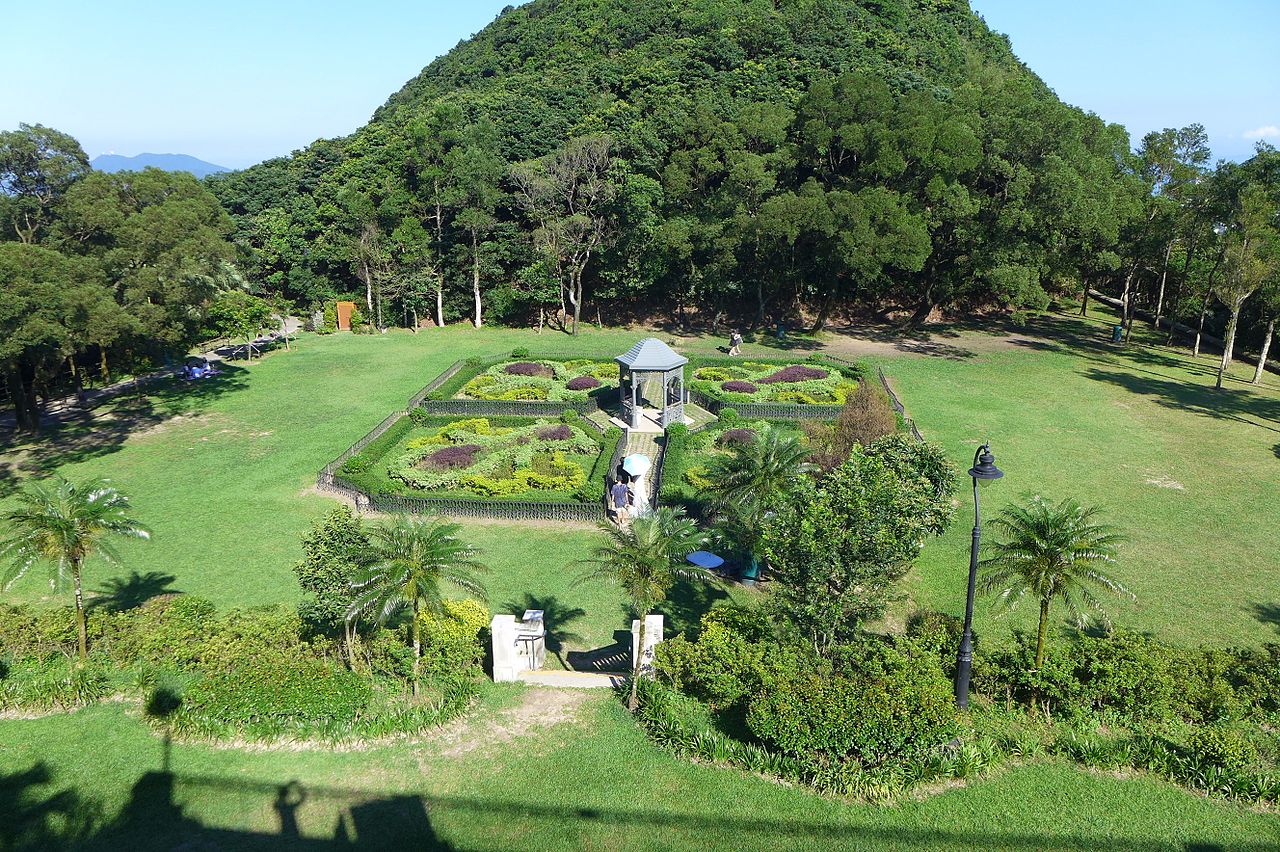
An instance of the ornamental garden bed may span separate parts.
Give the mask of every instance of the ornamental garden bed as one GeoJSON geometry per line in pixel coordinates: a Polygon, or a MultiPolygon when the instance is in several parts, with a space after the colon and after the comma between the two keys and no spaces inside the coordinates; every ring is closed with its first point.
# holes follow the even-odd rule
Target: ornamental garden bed
{"type": "Polygon", "coordinates": [[[857,366],[838,364],[823,358],[813,358],[806,363],[726,360],[704,361],[689,364],[688,388],[714,403],[736,405],[759,404],[782,405],[841,405],[855,392],[862,372],[857,366]]]}
{"type": "Polygon", "coordinates": [[[342,465],[338,472],[345,481],[369,494],[469,500],[584,503],[599,502],[604,489],[604,479],[621,434],[620,429],[601,434],[591,423],[572,415],[559,418],[434,416],[419,412],[400,421],[370,445],[342,465]]]}
{"type": "Polygon", "coordinates": [[[664,455],[661,500],[668,505],[682,505],[694,511],[700,509],[699,491],[711,483],[706,477],[708,465],[714,457],[728,453],[733,445],[753,441],[770,427],[799,435],[803,434],[798,421],[790,419],[743,419],[729,408],[724,416],[698,431],[670,430],[667,435],[664,455]]]}

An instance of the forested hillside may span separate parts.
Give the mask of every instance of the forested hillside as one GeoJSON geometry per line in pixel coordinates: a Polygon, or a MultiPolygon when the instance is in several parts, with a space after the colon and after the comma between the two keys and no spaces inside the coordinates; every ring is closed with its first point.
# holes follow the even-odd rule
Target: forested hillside
{"type": "Polygon", "coordinates": [[[616,319],[619,311],[815,321],[850,307],[928,312],[932,307],[1041,307],[1049,289],[1120,268],[1120,226],[1142,206],[1143,182],[1126,164],[1130,145],[1124,129],[1062,104],[960,0],[537,0],[503,12],[491,25],[427,67],[349,138],[319,142],[296,154],[209,183],[236,220],[238,240],[252,251],[252,275],[304,303],[341,291],[359,290],[388,323],[410,316],[524,322],[561,312],[616,319]]]}

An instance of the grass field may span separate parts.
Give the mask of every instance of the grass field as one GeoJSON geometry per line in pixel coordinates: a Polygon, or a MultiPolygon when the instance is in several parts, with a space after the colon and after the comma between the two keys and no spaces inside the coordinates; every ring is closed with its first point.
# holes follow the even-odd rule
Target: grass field
{"type": "Polygon", "coordinates": [[[1280,845],[1280,825],[1274,817],[1195,797],[1160,781],[1083,772],[1061,764],[1043,763],[1008,769],[987,780],[893,807],[851,805],[731,770],[687,763],[653,748],[610,695],[558,691],[543,705],[521,706],[521,699],[544,694],[491,687],[468,727],[443,738],[351,753],[289,750],[258,752],[175,744],[165,773],[162,741],[116,706],[100,706],[72,715],[0,723],[0,841],[21,849],[52,848],[65,842],[66,834],[29,832],[27,846],[13,841],[28,827],[62,823],[60,813],[92,818],[81,829],[92,849],[338,849],[355,842],[363,849],[508,849],[531,844],[540,849],[987,849],[1264,850],[1280,845]],[[554,726],[540,725],[538,714],[568,720],[554,726]],[[93,760],[85,760],[83,743],[93,743],[93,760]]]}
{"type": "MultiPolygon", "coordinates": [[[[85,830],[96,847],[284,848],[295,823],[302,838],[381,837],[389,843],[411,831],[457,848],[489,848],[531,842],[545,848],[654,848],[731,845],[744,848],[1277,848],[1280,832],[1275,816],[1204,800],[1148,778],[1121,779],[1042,762],[891,809],[848,805],[724,769],[687,764],[653,748],[609,695],[592,694],[570,713],[534,701],[537,691],[490,688],[463,731],[351,753],[174,747],[170,775],[160,774],[162,741],[124,708],[109,704],[70,715],[0,722],[0,849],[36,814],[99,814],[85,830]],[[307,791],[297,807],[276,790],[294,779],[307,791]],[[512,719],[548,722],[527,735],[511,734],[512,719]]],[[[1280,520],[1280,388],[1274,375],[1260,391],[1240,382],[1241,364],[1224,394],[1212,391],[1211,362],[1144,345],[1115,350],[1104,343],[1109,317],[1052,317],[1009,337],[1005,329],[958,331],[933,340],[869,345],[837,335],[785,344],[871,358],[884,366],[921,428],[965,469],[978,442],[990,438],[1007,477],[983,495],[988,512],[1028,490],[1100,503],[1131,536],[1116,572],[1138,595],[1138,603],[1116,608],[1117,622],[1184,643],[1239,644],[1275,639],[1280,601],[1275,543],[1280,520]]],[[[418,335],[304,337],[298,350],[233,368],[218,383],[174,386],[145,399],[120,401],[116,419],[65,431],[35,445],[1,444],[0,490],[33,471],[106,476],[134,497],[138,515],[155,529],[153,542],[125,547],[126,569],[88,566],[90,590],[121,583],[139,596],[174,590],[203,594],[226,606],[297,600],[291,568],[308,524],[335,504],[313,488],[315,472],[457,357],[540,347],[531,332],[453,329],[418,335]]],[[[561,652],[608,646],[627,625],[622,600],[613,588],[573,583],[595,534],[584,526],[467,522],[466,536],[485,551],[491,600],[498,609],[543,608],[563,632],[561,652]]],[[[962,491],[957,523],[929,545],[907,585],[919,603],[958,613],[962,602],[970,497],[962,491]]],[[[560,353],[624,351],[640,333],[612,330],[550,341],[560,353]]],[[[683,590],[666,609],[674,627],[685,625],[707,604],[699,590],[683,590]]],[[[997,621],[981,608],[977,628],[990,638],[1027,623],[1030,613],[997,621]]],[[[10,600],[51,600],[46,584],[32,575],[7,593],[10,600]]],[[[689,354],[711,354],[720,340],[688,337],[680,345],[689,354]]],[[[746,355],[777,355],[757,342],[746,355]]],[[[297,842],[296,849],[342,844],[297,842]]]]}

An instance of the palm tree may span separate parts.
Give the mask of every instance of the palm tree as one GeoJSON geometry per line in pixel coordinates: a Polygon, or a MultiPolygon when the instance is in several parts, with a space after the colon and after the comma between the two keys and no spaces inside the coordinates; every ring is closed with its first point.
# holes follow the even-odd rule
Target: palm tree
{"type": "Polygon", "coordinates": [[[1043,662],[1049,613],[1052,602],[1061,599],[1080,627],[1086,622],[1085,609],[1106,618],[1105,610],[1091,589],[1096,588],[1120,596],[1135,598],[1120,582],[1104,573],[1100,568],[1115,562],[1116,546],[1126,537],[1114,527],[1096,522],[1099,508],[1082,506],[1073,499],[1066,499],[1054,506],[1036,494],[1025,505],[1008,507],[990,524],[998,531],[999,539],[987,547],[990,555],[980,563],[989,568],[979,582],[983,593],[995,593],[1000,604],[1011,610],[1028,594],[1039,601],[1039,614],[1035,666],[1038,671],[1043,662]]]}
{"type": "Polygon", "coordinates": [[[634,659],[629,708],[634,711],[637,705],[637,687],[645,645],[645,622],[652,609],[665,598],[677,580],[685,579],[716,583],[720,579],[710,571],[687,564],[684,558],[704,544],[705,536],[680,508],[662,507],[637,518],[625,529],[606,523],[599,525],[607,539],[593,549],[592,557],[586,561],[591,567],[577,582],[596,579],[609,581],[620,587],[629,600],[635,617],[639,620],[638,652],[634,659]]]}
{"type": "Polygon", "coordinates": [[[714,457],[708,466],[707,477],[713,484],[703,492],[721,534],[749,553],[753,569],[756,563],[755,551],[762,534],[764,520],[804,476],[819,469],[807,461],[809,454],[798,435],[771,426],[754,440],[732,445],[727,453],[714,457]]]}
{"type": "Polygon", "coordinates": [[[487,599],[484,588],[473,575],[488,569],[476,560],[479,551],[458,539],[460,525],[435,519],[423,520],[401,517],[373,527],[370,531],[370,565],[359,570],[351,586],[357,594],[346,615],[350,622],[372,613],[380,624],[406,608],[412,612],[411,631],[414,654],[412,694],[417,695],[421,654],[420,615],[424,610],[438,616],[443,615],[442,580],[458,587],[483,600],[487,599]]]}
{"type": "Polygon", "coordinates": [[[0,542],[0,560],[12,561],[4,576],[6,590],[38,562],[48,562],[52,568],[52,585],[56,588],[64,586],[69,575],[74,588],[78,641],[78,654],[81,661],[87,658],[87,629],[82,587],[82,569],[86,559],[95,554],[111,564],[120,564],[120,559],[109,538],[117,536],[147,540],[150,536],[149,530],[129,516],[130,504],[127,497],[101,479],[76,484],[56,475],[52,488],[35,482],[29,485],[17,496],[17,505],[4,513],[0,526],[8,530],[8,537],[0,542]]]}
{"type": "Polygon", "coordinates": [[[705,490],[713,509],[719,511],[747,496],[769,507],[791,490],[801,478],[818,468],[806,461],[808,454],[798,435],[770,425],[755,440],[732,445],[729,452],[718,455],[709,463],[706,477],[714,484],[705,490]]]}

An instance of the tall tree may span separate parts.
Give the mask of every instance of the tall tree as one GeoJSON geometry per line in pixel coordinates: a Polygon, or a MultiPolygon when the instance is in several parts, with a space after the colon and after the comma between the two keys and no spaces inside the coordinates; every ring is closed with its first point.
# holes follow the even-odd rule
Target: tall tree
{"type": "Polygon", "coordinates": [[[600,527],[606,539],[593,548],[592,556],[586,561],[590,567],[577,581],[604,580],[620,587],[631,606],[633,614],[639,621],[638,652],[633,661],[633,670],[629,707],[634,711],[637,705],[637,692],[646,640],[646,618],[657,604],[663,601],[677,580],[691,580],[718,584],[719,578],[711,572],[688,563],[685,557],[702,546],[706,538],[679,508],[661,507],[637,518],[624,528],[603,522],[600,527]]]}
{"type": "Polygon", "coordinates": [[[537,225],[534,235],[534,243],[546,256],[558,273],[564,298],[572,309],[572,334],[576,334],[584,300],[584,272],[593,255],[608,245],[613,238],[613,202],[617,194],[611,138],[604,135],[571,138],[553,153],[539,160],[519,166],[513,172],[520,204],[537,225]]]}
{"type": "Polygon", "coordinates": [[[43,561],[51,566],[54,588],[65,585],[69,575],[74,591],[79,658],[83,662],[87,657],[87,629],[83,599],[82,570],[87,559],[97,556],[112,564],[120,564],[120,559],[110,539],[117,537],[149,540],[150,532],[131,516],[129,499],[103,479],[75,484],[58,475],[51,487],[41,483],[30,483],[18,494],[17,504],[0,515],[0,522],[8,536],[0,541],[0,559],[12,563],[5,573],[5,588],[26,574],[33,565],[43,561]]]}
{"type": "Polygon", "coordinates": [[[1093,589],[1132,599],[1133,595],[1120,583],[1102,570],[1115,562],[1116,547],[1125,537],[1114,527],[1097,522],[1100,509],[1083,506],[1069,498],[1054,506],[1037,495],[1022,505],[1008,506],[991,524],[997,537],[986,545],[989,555],[980,563],[987,568],[979,582],[982,592],[996,595],[998,604],[1013,609],[1028,596],[1040,605],[1034,666],[1038,670],[1043,664],[1050,608],[1055,601],[1062,601],[1079,625],[1084,626],[1086,610],[1105,617],[1105,611],[1093,589]]]}
{"type": "Polygon", "coordinates": [[[895,583],[905,574],[928,536],[942,533],[949,516],[950,495],[940,496],[938,486],[924,475],[904,475],[902,466],[915,464],[900,453],[887,453],[883,459],[856,449],[850,459],[814,484],[802,481],[765,525],[762,548],[776,582],[769,602],[776,616],[819,654],[828,654],[836,643],[855,634],[860,623],[881,616],[895,583]]]}
{"type": "Polygon", "coordinates": [[[496,129],[489,117],[482,117],[463,129],[457,146],[451,149],[445,158],[445,166],[454,181],[453,205],[456,209],[453,224],[465,234],[471,269],[474,309],[473,324],[478,328],[483,325],[482,270],[492,260],[493,252],[490,236],[498,226],[497,211],[505,196],[501,183],[511,168],[502,155],[496,129]]]}
{"type": "Polygon", "coordinates": [[[66,134],[41,125],[20,124],[17,131],[0,132],[0,219],[22,243],[34,244],[53,219],[54,209],[70,187],[90,171],[89,160],[78,141],[66,134]]]}
{"type": "Polygon", "coordinates": [[[447,582],[483,600],[486,591],[475,575],[487,569],[477,560],[478,550],[459,539],[460,525],[434,519],[422,520],[402,517],[381,523],[369,531],[370,548],[368,555],[369,565],[358,572],[352,583],[356,596],[348,610],[348,620],[372,616],[381,624],[406,608],[411,613],[410,630],[413,648],[413,694],[418,696],[421,655],[421,614],[425,612],[441,618],[443,613],[441,585],[447,582]]]}
{"type": "Polygon", "coordinates": [[[1249,185],[1241,192],[1238,213],[1225,236],[1225,255],[1224,272],[1213,293],[1230,312],[1216,384],[1221,389],[1226,371],[1232,362],[1241,306],[1260,286],[1277,272],[1277,265],[1280,261],[1280,236],[1275,227],[1276,209],[1264,188],[1258,185],[1249,185]]]}

